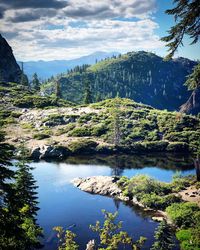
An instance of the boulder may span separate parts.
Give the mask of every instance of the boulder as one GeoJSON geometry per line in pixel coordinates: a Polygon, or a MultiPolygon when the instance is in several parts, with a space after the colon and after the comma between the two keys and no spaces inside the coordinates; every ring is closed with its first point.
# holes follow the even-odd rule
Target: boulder
{"type": "Polygon", "coordinates": [[[121,189],[118,186],[116,182],[117,179],[115,177],[105,176],[92,176],[94,177],[80,178],[76,178],[73,180],[72,181],[73,184],[81,190],[87,192],[95,194],[98,194],[106,196],[114,197],[120,200],[127,201],[129,200],[129,198],[124,196],[121,189]]]}
{"type": "Polygon", "coordinates": [[[57,159],[61,160],[67,157],[70,153],[69,149],[65,147],[61,146],[44,146],[42,150],[40,150],[41,154],[40,159],[57,159]]]}
{"type": "Polygon", "coordinates": [[[34,160],[39,160],[40,158],[41,152],[40,151],[40,147],[37,147],[33,149],[31,153],[31,158],[34,160]]]}
{"type": "Polygon", "coordinates": [[[42,148],[38,147],[34,148],[31,153],[31,158],[35,160],[44,159],[46,160],[51,159],[56,159],[61,160],[65,158],[70,154],[70,150],[68,148],[61,146],[44,145],[42,148]]]}

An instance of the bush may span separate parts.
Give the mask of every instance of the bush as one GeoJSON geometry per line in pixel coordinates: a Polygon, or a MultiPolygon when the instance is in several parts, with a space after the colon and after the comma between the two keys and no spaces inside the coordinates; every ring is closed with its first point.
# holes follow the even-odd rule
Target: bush
{"type": "Polygon", "coordinates": [[[106,133],[107,131],[108,130],[104,124],[98,124],[100,125],[93,126],[91,130],[92,130],[91,133],[93,136],[100,136],[106,133]]]}
{"type": "Polygon", "coordinates": [[[84,139],[80,140],[71,142],[68,146],[70,150],[71,150],[73,154],[87,154],[94,153],[96,152],[96,148],[98,144],[95,142],[91,140],[85,140],[84,139]]]}
{"type": "Polygon", "coordinates": [[[163,210],[170,205],[176,202],[180,202],[181,201],[180,197],[175,196],[174,194],[170,194],[163,196],[158,195],[154,193],[149,193],[151,194],[143,194],[142,198],[141,199],[142,204],[143,204],[148,207],[155,209],[159,209],[163,210]]]}
{"type": "Polygon", "coordinates": [[[182,152],[189,151],[189,145],[187,143],[183,142],[170,142],[168,146],[167,147],[167,151],[172,152],[182,152]]]}
{"type": "Polygon", "coordinates": [[[194,203],[190,202],[186,202],[184,203],[175,203],[167,207],[166,211],[173,222],[174,223],[179,227],[183,228],[187,228],[193,226],[195,222],[195,219],[194,214],[199,211],[199,207],[194,203]]]}
{"type": "Polygon", "coordinates": [[[155,141],[153,142],[145,142],[141,143],[144,148],[145,151],[149,151],[154,152],[154,151],[156,152],[160,152],[165,151],[166,147],[167,149],[168,142],[166,141],[155,141]]]}
{"type": "Polygon", "coordinates": [[[25,96],[21,96],[21,98],[15,99],[13,100],[13,104],[18,107],[23,108],[43,108],[57,106],[70,106],[73,104],[66,101],[60,99],[49,97],[45,97],[34,95],[23,95],[25,96]]]}
{"type": "Polygon", "coordinates": [[[75,136],[79,137],[90,136],[91,134],[90,128],[84,126],[82,127],[78,127],[74,128],[71,132],[68,133],[69,136],[75,136]]]}
{"type": "Polygon", "coordinates": [[[182,250],[199,250],[200,248],[200,227],[198,226],[197,226],[193,228],[183,229],[179,230],[176,234],[177,239],[180,241],[180,245],[182,250]]]}
{"type": "Polygon", "coordinates": [[[50,135],[45,133],[39,133],[41,134],[36,134],[32,137],[35,139],[36,139],[40,140],[45,139],[50,137],[50,135]]]}

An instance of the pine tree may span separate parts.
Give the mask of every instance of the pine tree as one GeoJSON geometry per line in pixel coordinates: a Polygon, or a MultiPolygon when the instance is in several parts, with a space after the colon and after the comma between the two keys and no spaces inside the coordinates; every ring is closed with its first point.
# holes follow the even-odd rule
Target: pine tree
{"type": "Polygon", "coordinates": [[[60,83],[61,82],[57,81],[55,83],[55,92],[56,98],[62,98],[62,95],[60,83]]]}
{"type": "Polygon", "coordinates": [[[24,86],[29,86],[29,84],[27,76],[23,73],[21,75],[20,84],[24,86]]]}
{"type": "Polygon", "coordinates": [[[84,95],[84,101],[83,99],[84,104],[88,104],[92,103],[92,95],[89,81],[87,77],[85,75],[84,80],[84,86],[85,90],[84,95]]]}
{"type": "Polygon", "coordinates": [[[188,88],[190,90],[194,90],[198,88],[200,88],[200,63],[197,65],[196,65],[193,71],[188,77],[186,82],[185,83],[185,84],[188,88]]]}
{"type": "Polygon", "coordinates": [[[152,250],[171,250],[173,248],[174,244],[173,235],[173,231],[170,225],[167,224],[166,220],[163,220],[160,224],[155,232],[155,234],[154,236],[156,240],[153,245],[151,249],[152,250]]]}
{"type": "Polygon", "coordinates": [[[37,91],[41,90],[40,89],[40,83],[38,78],[37,73],[34,73],[32,79],[32,88],[37,91]]]}
{"type": "MultiPolygon", "coordinates": [[[[16,195],[18,202],[18,207],[20,212],[21,226],[25,233],[24,239],[24,243],[26,247],[26,249],[30,249],[34,246],[36,248],[40,246],[39,242],[38,237],[42,235],[42,230],[36,222],[36,217],[38,209],[39,210],[38,206],[37,195],[36,188],[37,190],[36,182],[31,172],[33,168],[29,166],[26,162],[24,158],[22,158],[16,165],[18,169],[17,170],[15,176],[16,181],[15,184],[16,195]]],[[[27,155],[23,146],[20,147],[21,155],[24,156],[27,155]]]]}
{"type": "Polygon", "coordinates": [[[9,168],[12,166],[10,160],[13,155],[13,148],[8,144],[3,142],[4,140],[4,135],[0,132],[0,226],[0,246],[4,249],[25,249],[22,240],[24,232],[21,228],[21,224],[20,215],[17,204],[15,188],[13,187],[14,177],[14,171],[9,168]]]}
{"type": "Polygon", "coordinates": [[[200,23],[200,7],[199,0],[174,0],[174,4],[176,4],[176,6],[172,9],[167,10],[166,13],[174,16],[176,24],[168,31],[169,35],[165,37],[162,38],[163,41],[167,42],[167,46],[169,47],[169,53],[166,58],[166,59],[170,59],[174,54],[180,45],[183,45],[183,41],[184,35],[188,35],[192,40],[192,44],[196,43],[199,39],[200,31],[199,27],[200,23]]]}
{"type": "Polygon", "coordinates": [[[21,63],[21,71],[22,71],[21,75],[20,84],[25,86],[29,86],[28,78],[27,77],[24,73],[24,69],[23,65],[24,65],[22,61],[21,63]]]}

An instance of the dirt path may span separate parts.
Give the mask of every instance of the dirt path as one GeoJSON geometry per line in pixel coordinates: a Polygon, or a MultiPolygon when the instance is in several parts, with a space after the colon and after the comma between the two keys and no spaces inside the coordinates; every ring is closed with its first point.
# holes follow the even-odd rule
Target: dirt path
{"type": "Polygon", "coordinates": [[[191,186],[186,189],[180,192],[179,193],[184,201],[194,202],[195,203],[200,207],[200,189],[198,189],[194,186],[191,186]]]}

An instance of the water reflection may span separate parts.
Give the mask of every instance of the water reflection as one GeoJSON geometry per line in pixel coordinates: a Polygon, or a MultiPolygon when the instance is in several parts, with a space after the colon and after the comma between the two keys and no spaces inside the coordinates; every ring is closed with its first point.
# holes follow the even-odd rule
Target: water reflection
{"type": "Polygon", "coordinates": [[[158,223],[151,221],[148,213],[140,209],[136,206],[130,207],[114,199],[97,195],[92,195],[81,191],[76,188],[70,183],[73,178],[100,175],[123,175],[131,177],[137,174],[147,174],[156,178],[162,181],[170,181],[178,169],[183,174],[195,173],[192,159],[188,156],[161,155],[157,156],[148,155],[132,156],[120,155],[119,156],[90,156],[70,157],[64,162],[45,162],[31,163],[35,168],[33,173],[39,187],[38,189],[40,206],[40,210],[38,214],[38,222],[44,229],[46,246],[45,249],[55,249],[55,242],[52,233],[52,228],[59,225],[65,228],[75,224],[72,229],[78,236],[77,238],[82,250],[89,239],[95,237],[89,228],[89,224],[95,224],[96,220],[102,221],[103,217],[101,213],[102,208],[112,212],[119,211],[119,220],[123,221],[123,228],[137,240],[141,234],[149,239],[146,243],[144,249],[149,249],[153,241],[154,230],[158,223]]]}

